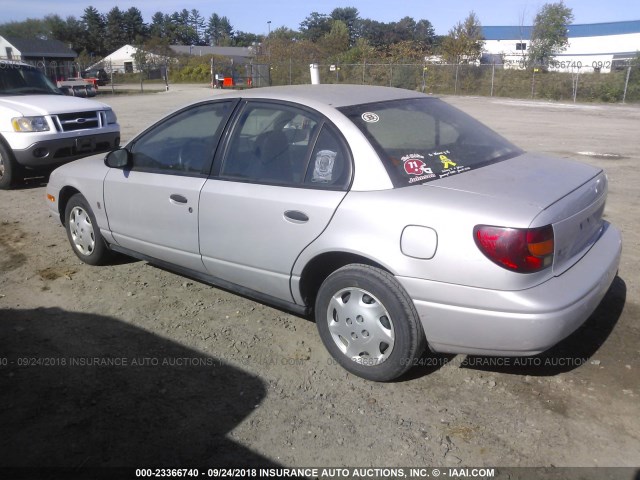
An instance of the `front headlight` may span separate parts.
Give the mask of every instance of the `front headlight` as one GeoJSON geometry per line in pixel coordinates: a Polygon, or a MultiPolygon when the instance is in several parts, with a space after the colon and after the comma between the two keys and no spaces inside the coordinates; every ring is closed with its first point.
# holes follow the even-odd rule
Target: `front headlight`
{"type": "Polygon", "coordinates": [[[41,116],[36,116],[34,117],[20,117],[12,118],[12,124],[14,131],[19,132],[37,132],[48,131],[50,130],[45,117],[41,116]]]}
{"type": "Polygon", "coordinates": [[[107,124],[113,124],[117,123],[117,117],[115,113],[112,109],[110,109],[105,111],[106,115],[106,120],[107,124]]]}

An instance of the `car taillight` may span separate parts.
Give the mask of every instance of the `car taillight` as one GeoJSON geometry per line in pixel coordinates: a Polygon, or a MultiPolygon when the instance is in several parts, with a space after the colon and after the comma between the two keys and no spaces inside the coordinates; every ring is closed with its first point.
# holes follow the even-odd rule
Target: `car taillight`
{"type": "Polygon", "coordinates": [[[553,260],[554,248],[554,233],[551,225],[539,228],[521,229],[481,225],[474,227],[474,239],[481,252],[495,263],[509,270],[521,273],[530,273],[539,271],[551,265],[553,260]]]}

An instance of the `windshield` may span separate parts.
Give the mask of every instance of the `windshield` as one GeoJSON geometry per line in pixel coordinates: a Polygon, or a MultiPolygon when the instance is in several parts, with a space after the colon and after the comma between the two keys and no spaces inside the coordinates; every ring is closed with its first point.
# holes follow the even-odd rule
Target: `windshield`
{"type": "Polygon", "coordinates": [[[0,95],[18,95],[41,94],[63,94],[53,84],[50,80],[45,77],[40,71],[34,68],[22,65],[0,63],[0,95]]]}
{"type": "Polygon", "coordinates": [[[377,150],[395,186],[400,187],[419,184],[458,174],[519,155],[523,152],[487,127],[466,114],[436,98],[417,98],[346,107],[339,109],[356,124],[377,150]]]}

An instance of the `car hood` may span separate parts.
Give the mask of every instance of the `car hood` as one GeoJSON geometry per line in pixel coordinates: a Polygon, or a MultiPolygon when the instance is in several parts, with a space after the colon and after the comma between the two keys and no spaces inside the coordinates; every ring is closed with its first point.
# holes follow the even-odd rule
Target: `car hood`
{"type": "Polygon", "coordinates": [[[511,202],[523,203],[541,210],[557,202],[601,173],[600,169],[576,161],[555,158],[533,153],[526,153],[511,159],[428,183],[424,187],[454,190],[511,202]]]}
{"type": "Polygon", "coordinates": [[[76,97],[61,95],[45,95],[4,96],[0,98],[0,106],[11,109],[24,116],[70,113],[81,111],[102,110],[109,108],[107,105],[96,101],[76,97]]]}

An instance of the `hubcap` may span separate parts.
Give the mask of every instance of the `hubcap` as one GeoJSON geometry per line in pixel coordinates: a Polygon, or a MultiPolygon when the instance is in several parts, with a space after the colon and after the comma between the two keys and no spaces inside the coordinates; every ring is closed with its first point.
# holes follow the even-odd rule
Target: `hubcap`
{"type": "Polygon", "coordinates": [[[69,218],[69,227],[74,248],[80,253],[87,256],[93,253],[95,246],[95,237],[93,228],[89,214],[82,208],[77,206],[72,209],[69,218]]]}
{"type": "Polygon", "coordinates": [[[0,155],[0,179],[2,179],[4,177],[5,171],[4,159],[1,153],[0,155]]]}
{"type": "Polygon", "coordinates": [[[327,313],[327,321],[332,338],[341,352],[351,359],[366,366],[372,366],[384,362],[389,356],[393,350],[395,337],[393,324],[391,318],[383,304],[373,295],[365,290],[354,287],[339,290],[331,299],[327,313]]]}

